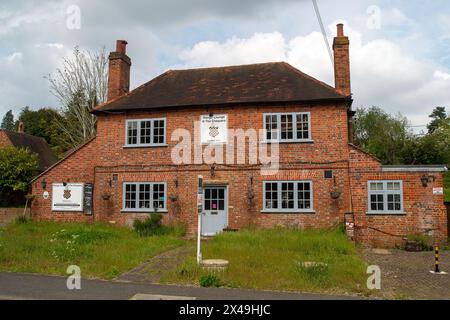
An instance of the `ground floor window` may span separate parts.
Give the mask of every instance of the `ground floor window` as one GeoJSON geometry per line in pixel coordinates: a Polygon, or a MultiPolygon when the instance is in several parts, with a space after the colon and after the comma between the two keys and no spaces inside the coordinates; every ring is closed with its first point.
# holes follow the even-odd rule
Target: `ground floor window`
{"type": "Polygon", "coordinates": [[[403,185],[402,181],[369,181],[368,189],[369,214],[378,214],[382,213],[393,214],[403,213],[403,185]]]}
{"type": "Polygon", "coordinates": [[[166,183],[124,183],[123,192],[123,211],[143,212],[166,211],[166,183]]]}
{"type": "Polygon", "coordinates": [[[313,193],[312,182],[308,181],[272,181],[270,182],[265,182],[263,191],[264,195],[264,211],[277,212],[309,212],[313,211],[313,193]]]}

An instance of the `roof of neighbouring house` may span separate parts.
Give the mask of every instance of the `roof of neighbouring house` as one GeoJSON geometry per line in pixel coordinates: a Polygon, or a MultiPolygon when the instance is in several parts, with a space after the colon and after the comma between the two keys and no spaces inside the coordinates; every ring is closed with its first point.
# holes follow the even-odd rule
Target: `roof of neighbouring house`
{"type": "Polygon", "coordinates": [[[347,97],[341,94],[334,88],[309,76],[284,62],[277,62],[237,66],[180,70],[170,70],[123,96],[95,108],[94,112],[107,112],[177,107],[236,104],[270,103],[302,102],[351,100],[351,97],[347,97]]]}
{"type": "Polygon", "coordinates": [[[40,172],[44,171],[50,167],[59,160],[58,159],[53,152],[50,147],[44,139],[39,137],[33,136],[24,133],[20,133],[4,130],[0,130],[3,131],[11,142],[14,147],[19,148],[26,148],[38,155],[39,159],[38,168],[40,172]]]}

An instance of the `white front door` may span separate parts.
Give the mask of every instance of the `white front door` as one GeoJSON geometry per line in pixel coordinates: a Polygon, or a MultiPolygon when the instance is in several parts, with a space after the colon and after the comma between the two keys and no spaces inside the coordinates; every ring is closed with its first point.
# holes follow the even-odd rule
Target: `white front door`
{"type": "Polygon", "coordinates": [[[228,210],[227,187],[206,187],[204,191],[205,194],[204,199],[204,211],[202,219],[202,236],[212,236],[216,235],[221,232],[228,227],[228,210]]]}

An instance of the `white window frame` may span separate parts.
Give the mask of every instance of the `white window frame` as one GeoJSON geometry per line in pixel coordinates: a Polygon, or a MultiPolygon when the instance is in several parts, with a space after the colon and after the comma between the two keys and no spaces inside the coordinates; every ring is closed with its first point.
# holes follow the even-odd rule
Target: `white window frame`
{"type": "Polygon", "coordinates": [[[313,181],[307,180],[300,180],[296,181],[263,181],[263,213],[315,213],[314,206],[314,185],[313,181]],[[298,183],[310,183],[310,191],[311,195],[310,200],[311,204],[311,208],[307,209],[298,209],[298,183]],[[284,209],[280,208],[282,205],[282,183],[294,183],[294,203],[295,209],[284,209]],[[272,184],[276,183],[278,184],[278,188],[277,192],[279,208],[277,209],[270,208],[266,208],[266,184],[270,183],[272,184]]]}
{"type": "Polygon", "coordinates": [[[404,201],[403,180],[370,180],[367,185],[368,195],[368,214],[373,215],[404,215],[404,201]],[[388,195],[400,195],[400,202],[401,210],[388,210],[388,195]],[[371,195],[383,195],[383,202],[384,210],[372,210],[371,205],[371,195]],[[387,187],[388,183],[400,183],[400,190],[388,190],[387,187]],[[372,191],[370,187],[372,183],[383,183],[383,190],[376,190],[372,191]]]}
{"type": "Polygon", "coordinates": [[[152,118],[150,119],[132,119],[126,120],[125,129],[125,147],[135,148],[144,147],[154,147],[167,146],[167,122],[166,118],[152,118]],[[164,139],[163,143],[153,143],[154,135],[154,123],[157,121],[164,121],[164,139]],[[151,133],[150,137],[151,143],[147,144],[143,144],[139,141],[141,141],[141,122],[151,122],[151,133]],[[137,144],[129,144],[128,128],[130,123],[137,123],[137,144]]]}
{"type": "Polygon", "coordinates": [[[157,208],[156,212],[161,213],[167,213],[167,183],[163,182],[125,182],[123,183],[122,206],[122,212],[143,213],[154,213],[155,209],[153,206],[153,189],[154,185],[164,185],[164,208],[157,208]],[[150,201],[151,208],[138,208],[140,200],[139,195],[139,189],[141,185],[151,185],[150,192],[150,197],[149,201],[150,201]],[[126,208],[126,185],[136,185],[136,208],[126,208]]]}
{"type": "Polygon", "coordinates": [[[264,113],[263,116],[264,140],[264,142],[269,143],[275,142],[282,143],[288,143],[309,142],[313,142],[311,126],[311,112],[295,112],[293,113],[264,113]],[[293,139],[281,139],[281,116],[285,116],[284,115],[293,117],[293,139]],[[308,133],[309,139],[297,139],[297,122],[296,120],[299,115],[301,116],[306,115],[308,116],[308,133]],[[278,139],[267,139],[267,122],[265,118],[275,116],[277,117],[277,124],[278,130],[276,131],[278,135],[278,139]]]}

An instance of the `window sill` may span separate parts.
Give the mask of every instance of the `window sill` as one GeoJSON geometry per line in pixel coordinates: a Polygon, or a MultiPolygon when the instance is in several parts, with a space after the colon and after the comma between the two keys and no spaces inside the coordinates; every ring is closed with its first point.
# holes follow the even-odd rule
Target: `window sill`
{"type": "Polygon", "coordinates": [[[408,214],[405,212],[367,212],[366,214],[369,216],[405,216],[408,214]]]}
{"type": "Polygon", "coordinates": [[[156,211],[152,210],[153,211],[148,211],[130,210],[121,210],[121,213],[126,214],[148,214],[161,213],[163,214],[168,213],[168,210],[160,210],[156,211]]]}
{"type": "Polygon", "coordinates": [[[137,146],[127,145],[123,146],[123,149],[135,149],[152,148],[166,148],[170,145],[166,144],[161,144],[163,145],[135,145],[137,146]]]}
{"type": "Polygon", "coordinates": [[[286,211],[268,210],[262,210],[261,213],[264,214],[272,214],[276,215],[277,214],[283,214],[290,215],[288,214],[295,215],[312,215],[316,214],[316,212],[315,210],[303,211],[286,211]]]}
{"type": "Polygon", "coordinates": [[[316,142],[313,140],[301,140],[297,141],[262,141],[261,143],[270,145],[271,144],[313,144],[316,142]]]}

